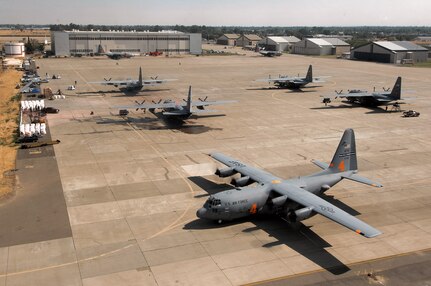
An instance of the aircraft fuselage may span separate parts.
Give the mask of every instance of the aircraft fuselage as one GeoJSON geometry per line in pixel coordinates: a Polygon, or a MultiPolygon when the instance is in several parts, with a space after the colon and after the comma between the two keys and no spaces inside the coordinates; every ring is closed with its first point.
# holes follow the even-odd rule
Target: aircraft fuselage
{"type": "MultiPolygon", "coordinates": [[[[218,221],[228,221],[256,214],[275,214],[280,216],[285,219],[293,221],[292,215],[303,207],[292,201],[279,197],[275,197],[271,191],[270,184],[264,184],[254,187],[236,188],[211,195],[202,208],[197,211],[197,216],[200,218],[218,221]]],[[[318,195],[323,193],[342,180],[341,173],[329,173],[325,171],[320,172],[309,176],[295,178],[275,183],[283,183],[295,185],[307,191],[318,195]]],[[[304,219],[316,214],[314,212],[311,212],[304,217],[304,219]]]]}

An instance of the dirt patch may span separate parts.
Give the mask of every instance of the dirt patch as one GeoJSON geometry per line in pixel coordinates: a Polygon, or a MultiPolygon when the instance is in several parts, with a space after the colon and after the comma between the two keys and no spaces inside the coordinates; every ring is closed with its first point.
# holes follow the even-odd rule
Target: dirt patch
{"type": "Polygon", "coordinates": [[[0,150],[0,198],[13,191],[15,180],[15,176],[13,171],[15,168],[15,164],[17,149],[14,143],[14,139],[18,128],[18,124],[17,119],[19,115],[19,100],[14,97],[17,92],[14,86],[18,83],[22,73],[15,70],[8,70],[4,71],[0,71],[0,150]]]}
{"type": "Polygon", "coordinates": [[[50,35],[50,30],[40,29],[33,29],[31,30],[0,30],[0,36],[4,36],[23,37],[27,37],[44,36],[49,37],[50,35]]]}

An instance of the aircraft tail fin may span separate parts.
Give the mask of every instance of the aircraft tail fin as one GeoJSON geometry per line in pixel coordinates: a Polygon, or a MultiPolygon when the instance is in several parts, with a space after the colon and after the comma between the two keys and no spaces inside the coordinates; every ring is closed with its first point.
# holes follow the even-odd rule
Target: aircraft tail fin
{"type": "Polygon", "coordinates": [[[355,138],[353,129],[346,129],[341,139],[336,151],[330,164],[328,170],[335,173],[349,171],[358,169],[357,164],[355,138]]]}
{"type": "Polygon", "coordinates": [[[141,85],[142,85],[143,82],[142,69],[140,66],[139,72],[139,76],[138,80],[141,85]]]}
{"type": "Polygon", "coordinates": [[[392,90],[390,96],[394,99],[396,100],[401,99],[401,77],[398,77],[392,90]]]}
{"type": "Polygon", "coordinates": [[[187,104],[186,108],[188,113],[192,113],[192,88],[193,87],[189,86],[189,90],[187,100],[187,104]]]}
{"type": "Polygon", "coordinates": [[[306,76],[306,81],[308,82],[312,82],[313,80],[312,69],[312,65],[309,65],[309,66],[306,76]]]}

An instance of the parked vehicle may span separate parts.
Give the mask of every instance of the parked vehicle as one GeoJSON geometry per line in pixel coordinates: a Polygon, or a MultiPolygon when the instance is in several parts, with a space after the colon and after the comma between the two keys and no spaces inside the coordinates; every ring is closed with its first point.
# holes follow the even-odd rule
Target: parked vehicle
{"type": "Polygon", "coordinates": [[[417,117],[421,114],[420,113],[414,110],[407,110],[409,111],[404,111],[403,113],[403,117],[417,117]]]}
{"type": "Polygon", "coordinates": [[[56,108],[52,107],[46,107],[42,110],[46,113],[59,113],[60,110],[56,108]]]}

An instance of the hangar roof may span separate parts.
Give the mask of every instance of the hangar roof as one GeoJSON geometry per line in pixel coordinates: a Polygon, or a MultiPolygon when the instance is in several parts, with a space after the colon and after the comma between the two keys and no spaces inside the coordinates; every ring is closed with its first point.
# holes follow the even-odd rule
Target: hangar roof
{"type": "Polygon", "coordinates": [[[254,34],[245,34],[247,35],[242,35],[249,40],[260,41],[261,39],[262,38],[254,34]]]}
{"type": "Polygon", "coordinates": [[[269,39],[277,43],[286,43],[290,42],[285,38],[280,36],[269,36],[271,37],[266,37],[269,39]]]}
{"type": "Polygon", "coordinates": [[[349,46],[349,44],[345,42],[344,41],[337,38],[325,38],[324,40],[335,46],[349,46]]]}
{"type": "Polygon", "coordinates": [[[373,43],[386,49],[394,51],[427,51],[427,49],[408,41],[377,41],[373,43]]]}
{"type": "Polygon", "coordinates": [[[296,42],[300,41],[297,37],[291,36],[269,36],[267,38],[277,43],[283,43],[296,42]]]}
{"type": "Polygon", "coordinates": [[[327,39],[313,38],[307,38],[307,40],[316,44],[316,45],[323,46],[331,46],[333,45],[329,42],[325,40],[327,39]]]}
{"type": "Polygon", "coordinates": [[[224,34],[221,36],[224,36],[228,38],[229,39],[236,39],[240,36],[236,34],[224,34]]]}

